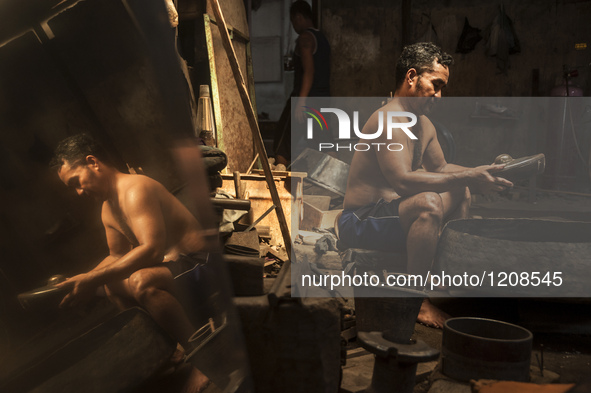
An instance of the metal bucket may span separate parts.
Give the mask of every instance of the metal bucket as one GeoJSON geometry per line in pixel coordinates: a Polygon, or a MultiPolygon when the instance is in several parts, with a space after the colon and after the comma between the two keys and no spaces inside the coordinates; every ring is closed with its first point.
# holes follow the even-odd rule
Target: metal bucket
{"type": "Polygon", "coordinates": [[[528,329],[501,321],[479,318],[463,317],[448,319],[444,325],[442,343],[442,370],[445,375],[463,381],[468,381],[472,379],[489,379],[529,382],[529,374],[533,335],[528,329]]]}

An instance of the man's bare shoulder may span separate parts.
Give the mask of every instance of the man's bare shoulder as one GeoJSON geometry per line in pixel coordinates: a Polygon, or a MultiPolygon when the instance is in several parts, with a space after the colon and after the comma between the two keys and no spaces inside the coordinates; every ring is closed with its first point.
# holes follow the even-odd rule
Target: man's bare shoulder
{"type": "Polygon", "coordinates": [[[304,31],[298,36],[297,41],[300,46],[307,47],[314,47],[315,43],[315,38],[313,34],[309,31],[305,30],[307,31],[304,31]]]}
{"type": "Polygon", "coordinates": [[[136,189],[140,191],[144,189],[150,190],[161,189],[165,188],[161,183],[147,176],[139,174],[125,174],[120,185],[124,188],[129,190],[132,189],[136,189]]]}
{"type": "Polygon", "coordinates": [[[121,180],[118,185],[119,201],[130,203],[155,199],[167,198],[168,192],[165,187],[157,181],[147,176],[138,174],[128,175],[126,174],[121,180]]]}

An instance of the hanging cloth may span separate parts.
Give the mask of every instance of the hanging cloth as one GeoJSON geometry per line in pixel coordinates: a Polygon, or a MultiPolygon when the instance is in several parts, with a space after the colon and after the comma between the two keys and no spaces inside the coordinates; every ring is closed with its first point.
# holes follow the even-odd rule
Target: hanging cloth
{"type": "Polygon", "coordinates": [[[487,44],[487,54],[491,56],[496,56],[497,62],[497,67],[501,73],[506,74],[509,67],[509,55],[511,54],[520,53],[520,43],[515,33],[511,19],[505,14],[503,5],[501,4],[499,11],[490,28],[489,38],[487,44]]]}
{"type": "Polygon", "coordinates": [[[466,16],[463,29],[456,49],[456,53],[469,53],[474,49],[478,42],[482,40],[482,36],[480,34],[480,29],[471,27],[466,16]]]}

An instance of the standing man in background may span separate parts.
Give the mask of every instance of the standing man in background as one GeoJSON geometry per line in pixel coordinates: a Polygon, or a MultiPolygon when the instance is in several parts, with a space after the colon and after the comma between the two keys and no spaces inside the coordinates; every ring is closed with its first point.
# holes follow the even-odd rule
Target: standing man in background
{"type": "MultiPolygon", "coordinates": [[[[295,110],[295,115],[297,123],[302,125],[301,135],[302,139],[304,135],[303,125],[305,121],[304,114],[308,97],[330,97],[330,57],[331,49],[327,39],[322,32],[314,27],[312,10],[309,4],[303,0],[296,0],[290,8],[290,17],[291,23],[298,36],[296,43],[294,62],[294,87],[290,97],[298,97],[295,110]]],[[[288,166],[291,159],[291,109],[290,100],[288,100],[279,121],[274,140],[274,147],[276,163],[288,166]]]]}

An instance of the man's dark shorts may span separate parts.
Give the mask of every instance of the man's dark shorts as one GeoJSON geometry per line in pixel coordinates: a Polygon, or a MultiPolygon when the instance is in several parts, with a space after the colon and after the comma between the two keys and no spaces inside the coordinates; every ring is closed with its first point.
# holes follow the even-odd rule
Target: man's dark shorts
{"type": "Polygon", "coordinates": [[[406,248],[406,237],[400,222],[399,211],[400,198],[387,203],[382,199],[377,202],[355,209],[345,209],[338,221],[339,240],[348,248],[357,248],[390,252],[404,252],[406,248]]]}
{"type": "Polygon", "coordinates": [[[168,268],[172,275],[175,279],[184,274],[186,274],[194,269],[198,266],[206,263],[209,256],[209,253],[200,252],[196,252],[186,255],[182,253],[177,260],[173,261],[165,262],[164,266],[168,268]]]}
{"type": "Polygon", "coordinates": [[[203,252],[197,252],[186,255],[181,254],[177,260],[163,263],[169,269],[174,279],[174,292],[175,296],[183,307],[188,318],[196,326],[202,326],[207,322],[209,317],[218,315],[216,310],[217,304],[212,300],[220,290],[221,286],[213,265],[215,265],[215,259],[221,257],[218,255],[210,254],[203,252]]]}

